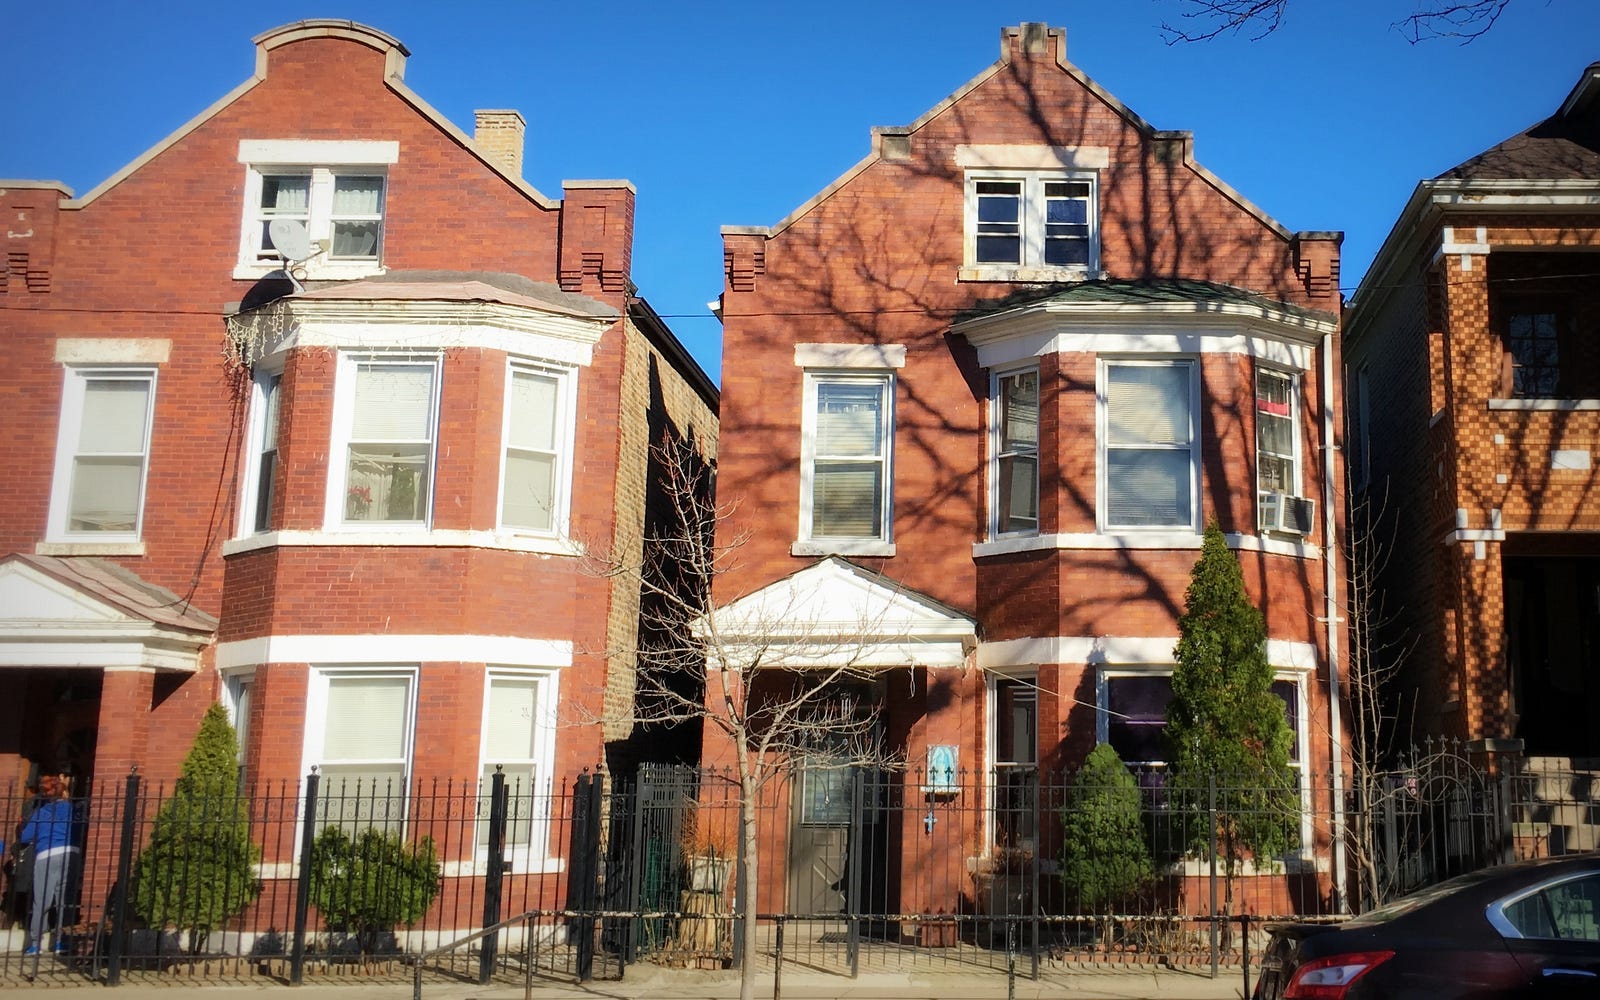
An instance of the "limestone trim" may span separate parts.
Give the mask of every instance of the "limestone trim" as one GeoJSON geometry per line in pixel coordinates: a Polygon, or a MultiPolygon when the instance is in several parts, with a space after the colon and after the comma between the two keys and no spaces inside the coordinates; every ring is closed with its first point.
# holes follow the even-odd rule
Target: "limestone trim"
{"type": "Polygon", "coordinates": [[[319,666],[350,666],[431,663],[478,663],[559,669],[572,666],[574,645],[567,640],[465,634],[445,635],[352,634],[348,635],[279,634],[220,643],[216,647],[216,667],[223,671],[275,663],[313,664],[319,666]]]}

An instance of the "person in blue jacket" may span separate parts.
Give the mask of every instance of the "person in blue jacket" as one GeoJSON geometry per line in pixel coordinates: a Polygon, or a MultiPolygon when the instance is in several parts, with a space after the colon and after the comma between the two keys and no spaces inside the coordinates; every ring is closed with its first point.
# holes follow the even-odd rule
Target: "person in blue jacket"
{"type": "Polygon", "coordinates": [[[38,954],[47,928],[53,933],[55,951],[64,951],[61,929],[66,917],[66,905],[72,884],[82,864],[81,824],[70,796],[70,779],[63,775],[45,775],[40,782],[41,804],[31,813],[18,835],[18,842],[33,847],[33,886],[25,954],[38,954]]]}

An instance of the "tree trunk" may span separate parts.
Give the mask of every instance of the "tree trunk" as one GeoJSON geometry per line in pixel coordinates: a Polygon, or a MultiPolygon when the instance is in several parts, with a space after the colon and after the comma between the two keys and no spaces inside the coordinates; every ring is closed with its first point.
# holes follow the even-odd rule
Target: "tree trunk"
{"type": "Polygon", "coordinates": [[[758,890],[757,786],[744,754],[740,755],[740,818],[743,864],[738,880],[739,912],[742,918],[742,929],[740,967],[740,1000],[754,1000],[756,989],[756,977],[758,890]]]}

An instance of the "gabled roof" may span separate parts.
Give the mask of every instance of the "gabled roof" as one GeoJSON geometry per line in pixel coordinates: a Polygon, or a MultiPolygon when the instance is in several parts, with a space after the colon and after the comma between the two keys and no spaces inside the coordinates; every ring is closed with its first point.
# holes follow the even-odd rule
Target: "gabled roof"
{"type": "Polygon", "coordinates": [[[1076,81],[1132,127],[1150,138],[1173,141],[1181,148],[1183,163],[1205,181],[1284,240],[1293,238],[1289,230],[1219,177],[1192,159],[1192,133],[1181,130],[1158,130],[1066,58],[1066,30],[1036,22],[1026,22],[1017,27],[1005,27],[1001,33],[1000,58],[907,126],[873,128],[871,136],[872,149],[868,155],[776,224],[771,226],[722,226],[723,235],[747,235],[776,236],[842,189],[852,180],[883,157],[883,139],[888,136],[909,136],[937,118],[1012,62],[1012,40],[1020,38],[1024,46],[1041,46],[1047,37],[1057,38],[1057,67],[1076,81]]]}
{"type": "Polygon", "coordinates": [[[118,564],[95,558],[68,558],[12,553],[0,559],[0,667],[141,667],[190,671],[198,669],[198,652],[212,640],[218,620],[166,589],[150,583],[118,564]]]}
{"type": "Polygon", "coordinates": [[[738,669],[759,666],[798,668],[848,665],[861,667],[960,666],[977,643],[974,620],[938,601],[901,586],[886,577],[837,557],[829,557],[713,611],[694,631],[706,642],[709,654],[738,669]]]}
{"type": "Polygon", "coordinates": [[[1576,85],[1557,113],[1439,175],[1437,179],[1485,179],[1592,180],[1600,177],[1600,62],[1586,68],[1576,85]]]}
{"type": "Polygon", "coordinates": [[[523,179],[510,173],[492,157],[485,154],[475,141],[403,83],[406,57],[411,53],[399,40],[377,29],[350,20],[328,19],[310,19],[288,24],[266,31],[252,39],[256,47],[255,69],[253,75],[80,198],[63,200],[62,208],[75,209],[88,205],[227,108],[267,78],[268,52],[277,47],[310,38],[339,38],[365,45],[386,55],[385,82],[388,88],[490,169],[542,208],[554,208],[559,202],[542,194],[523,179]]]}

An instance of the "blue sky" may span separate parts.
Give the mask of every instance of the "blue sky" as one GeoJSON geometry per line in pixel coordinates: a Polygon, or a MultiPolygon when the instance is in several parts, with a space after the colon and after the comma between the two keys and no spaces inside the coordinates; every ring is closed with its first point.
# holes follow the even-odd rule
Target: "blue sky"
{"type": "Polygon", "coordinates": [[[1184,10],[1180,0],[1063,0],[983,3],[808,0],[804,3],[593,0],[584,3],[283,0],[265,7],[214,0],[142,4],[61,0],[45,5],[0,0],[0,91],[7,96],[0,176],[60,180],[84,193],[246,78],[253,68],[251,36],[282,23],[316,17],[350,18],[386,30],[411,48],[407,83],[469,133],[473,108],[519,108],[529,120],[525,175],[540,190],[559,197],[561,179],[628,177],[639,189],[635,275],[641,290],[715,378],[720,364],[720,328],[704,307],[722,288],[719,226],[775,223],[866,154],[871,126],[907,124],[996,59],[1001,27],[1031,20],[1066,27],[1069,59],[1158,128],[1193,130],[1197,159],[1293,230],[1345,230],[1344,287],[1352,291],[1415,185],[1550,114],[1589,62],[1600,61],[1600,4],[1592,0],[1514,0],[1492,32],[1468,46],[1442,39],[1411,46],[1390,25],[1413,9],[1413,0],[1292,0],[1284,28],[1259,42],[1235,37],[1169,47],[1158,27],[1184,10]]]}

